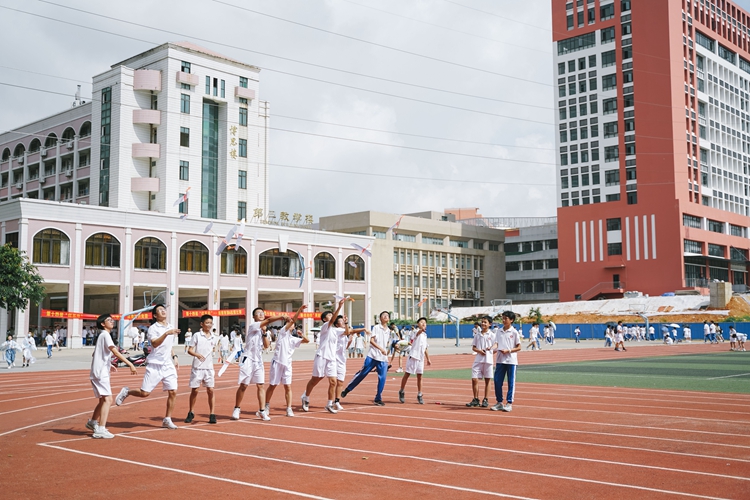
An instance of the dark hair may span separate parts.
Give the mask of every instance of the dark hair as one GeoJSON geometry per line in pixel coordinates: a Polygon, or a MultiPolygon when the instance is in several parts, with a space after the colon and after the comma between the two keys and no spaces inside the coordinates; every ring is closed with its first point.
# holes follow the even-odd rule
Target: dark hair
{"type": "Polygon", "coordinates": [[[539,323],[535,321],[535,322],[532,323],[532,326],[539,326],[539,323]]]}
{"type": "Polygon", "coordinates": [[[209,314],[203,314],[200,319],[200,323],[204,323],[207,319],[209,319],[213,320],[213,316],[209,314]]]}
{"type": "Polygon", "coordinates": [[[261,307],[255,307],[257,308],[253,309],[251,315],[254,320],[255,316],[255,315],[258,310],[263,311],[263,308],[261,307]]]}
{"type": "Polygon", "coordinates": [[[507,311],[502,312],[501,316],[504,317],[506,317],[511,320],[511,322],[515,321],[516,316],[515,313],[509,310],[505,310],[507,311]]]}
{"type": "Polygon", "coordinates": [[[338,323],[339,320],[343,320],[344,319],[343,315],[338,315],[334,321],[334,326],[337,322],[338,323]]]}
{"type": "Polygon", "coordinates": [[[427,320],[428,319],[424,317],[420,317],[417,321],[416,323],[418,324],[420,321],[424,320],[426,324],[427,320]]]}
{"type": "Polygon", "coordinates": [[[111,317],[111,315],[109,314],[101,314],[96,320],[96,325],[99,330],[103,330],[104,328],[104,321],[107,321],[105,320],[111,317]]]}
{"type": "Polygon", "coordinates": [[[330,311],[325,311],[321,313],[321,321],[324,323],[328,321],[328,320],[324,319],[329,315],[333,316],[331,315],[334,314],[330,311]]]}
{"type": "Polygon", "coordinates": [[[390,320],[390,313],[387,311],[383,311],[378,315],[378,319],[380,319],[381,318],[383,314],[387,314],[390,320]]]}
{"type": "Polygon", "coordinates": [[[488,316],[484,316],[479,320],[487,320],[492,326],[493,321],[492,317],[488,316]]]}

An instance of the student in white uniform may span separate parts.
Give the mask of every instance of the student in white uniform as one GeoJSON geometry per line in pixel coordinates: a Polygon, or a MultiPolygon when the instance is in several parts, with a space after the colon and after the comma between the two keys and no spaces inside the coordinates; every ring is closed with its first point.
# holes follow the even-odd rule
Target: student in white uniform
{"type": "Polygon", "coordinates": [[[191,389],[189,400],[189,411],[184,423],[191,423],[195,416],[193,412],[201,384],[206,388],[209,407],[209,424],[216,424],[214,387],[215,383],[215,375],[213,359],[213,355],[219,339],[212,331],[213,323],[213,317],[208,314],[201,315],[200,324],[201,330],[191,336],[188,352],[193,358],[189,385],[191,389]]]}
{"type": "Polygon", "coordinates": [[[405,404],[405,388],[410,375],[414,374],[417,378],[417,400],[419,404],[423,404],[422,379],[425,361],[429,367],[431,364],[429,357],[426,330],[427,322],[426,318],[422,317],[417,322],[417,326],[410,340],[411,347],[406,364],[406,371],[402,378],[401,387],[399,391],[399,401],[405,404]]]}
{"type": "MultiPolygon", "coordinates": [[[[271,420],[265,410],[265,374],[262,353],[270,344],[269,336],[266,330],[269,324],[281,320],[288,320],[287,316],[278,316],[266,318],[263,308],[257,307],[251,312],[254,322],[247,326],[245,348],[240,366],[239,381],[239,386],[236,393],[236,400],[232,415],[232,420],[239,420],[241,412],[240,406],[247,388],[249,384],[256,384],[259,409],[255,415],[266,421],[271,420]]],[[[235,338],[239,337],[238,333],[235,338]]]]}
{"type": "Polygon", "coordinates": [[[292,357],[295,350],[303,343],[309,343],[309,339],[302,329],[297,330],[303,333],[302,337],[296,336],[292,334],[295,328],[296,321],[301,313],[306,309],[307,305],[302,305],[295,314],[293,318],[289,319],[284,326],[278,333],[273,357],[269,374],[269,385],[266,391],[266,397],[265,410],[267,414],[270,410],[270,402],[276,387],[280,384],[284,384],[286,404],[287,405],[286,416],[291,417],[295,417],[292,407],[292,357]]]}
{"type": "Polygon", "coordinates": [[[494,378],[494,383],[497,402],[490,410],[508,412],[512,411],[512,404],[515,397],[515,386],[517,363],[517,352],[521,350],[521,345],[518,333],[512,324],[515,319],[515,314],[511,311],[504,311],[502,314],[503,328],[499,331],[496,337],[496,343],[497,354],[494,378]],[[503,392],[502,388],[503,382],[507,375],[508,387],[506,399],[507,404],[503,405],[503,392]]]}
{"type": "Polygon", "coordinates": [[[158,304],[151,310],[155,321],[149,328],[147,335],[153,349],[147,357],[146,372],[140,389],[130,389],[126,387],[122,388],[116,399],[116,405],[120,406],[128,396],[147,398],[157,385],[161,382],[164,391],[168,392],[165,417],[161,426],[170,429],[177,429],[171,418],[174,407],[178,385],[177,378],[177,372],[173,361],[177,358],[173,351],[173,347],[180,331],[167,322],[167,313],[164,305],[158,304]]]}
{"type": "Polygon", "coordinates": [[[362,368],[358,371],[345,389],[341,392],[341,398],[343,398],[361,383],[370,372],[376,371],[378,375],[378,380],[377,391],[373,403],[378,406],[386,406],[382,399],[382,394],[386,380],[388,368],[387,347],[390,334],[388,323],[390,316],[387,311],[382,311],[379,316],[380,324],[373,327],[372,332],[369,336],[370,340],[370,346],[362,368]]]}
{"type": "Polygon", "coordinates": [[[184,342],[184,352],[188,352],[189,347],[193,344],[191,342],[193,334],[191,328],[188,328],[187,332],[185,333],[184,342]]]}
{"type": "Polygon", "coordinates": [[[334,324],[336,331],[337,341],[336,352],[337,370],[336,397],[334,403],[334,408],[338,411],[344,409],[340,403],[341,394],[344,388],[346,375],[347,360],[346,353],[350,345],[352,345],[354,337],[363,332],[369,333],[365,328],[353,329],[349,328],[349,321],[347,316],[339,316],[334,324]]]}
{"type": "Polygon", "coordinates": [[[308,382],[305,391],[301,397],[302,407],[303,411],[309,411],[309,398],[315,386],[324,378],[328,378],[328,401],[325,407],[330,413],[336,413],[337,411],[334,407],[334,401],[336,397],[337,373],[336,351],[337,337],[330,332],[346,299],[342,297],[337,306],[335,312],[326,311],[321,314],[321,319],[322,323],[319,335],[319,342],[317,351],[314,360],[312,377],[308,382]]]}
{"type": "MultiPolygon", "coordinates": [[[[480,406],[479,395],[479,383],[482,378],[485,383],[484,392],[484,397],[481,403],[481,407],[489,407],[489,386],[490,382],[493,377],[493,351],[497,348],[496,335],[490,328],[492,320],[490,316],[484,316],[480,322],[480,333],[474,336],[472,346],[472,350],[475,354],[475,358],[472,366],[472,383],[473,399],[465,406],[472,407],[476,407],[480,406]]],[[[534,323],[530,333],[531,337],[538,333],[537,323],[534,323]]]]}
{"type": "Polygon", "coordinates": [[[222,364],[226,361],[228,361],[227,358],[229,355],[229,339],[226,333],[222,333],[219,338],[219,344],[218,344],[220,356],[219,363],[222,364]]]}
{"type": "Polygon", "coordinates": [[[683,341],[689,343],[691,343],[692,339],[692,335],[690,326],[686,323],[683,328],[683,341]]]}
{"type": "MultiPolygon", "coordinates": [[[[538,344],[538,337],[540,334],[539,330],[539,326],[537,322],[533,322],[529,332],[529,338],[530,342],[527,346],[527,349],[531,348],[531,350],[534,350],[538,344]]],[[[481,327],[480,330],[481,332],[481,327]]]]}
{"type": "Polygon", "coordinates": [[[112,355],[129,366],[132,376],[137,373],[133,364],[118,351],[111,337],[111,331],[114,326],[114,321],[108,313],[97,317],[97,326],[101,331],[95,345],[90,372],[90,380],[95,396],[99,401],[91,417],[86,424],[86,428],[93,431],[93,438],[100,439],[109,439],[115,437],[106,428],[108,416],[112,401],[112,395],[110,381],[111,357],[112,355]]]}

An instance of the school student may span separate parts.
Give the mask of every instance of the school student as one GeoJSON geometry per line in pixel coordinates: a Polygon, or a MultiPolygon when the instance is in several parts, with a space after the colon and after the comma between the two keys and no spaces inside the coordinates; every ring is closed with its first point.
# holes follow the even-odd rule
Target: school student
{"type": "Polygon", "coordinates": [[[112,401],[112,396],[110,380],[111,356],[113,355],[128,366],[132,375],[137,373],[135,367],[126,357],[121,354],[114,344],[111,336],[111,332],[114,325],[114,320],[110,315],[104,314],[97,318],[97,326],[101,331],[96,340],[90,371],[90,380],[95,396],[99,400],[90,419],[86,422],[86,428],[93,431],[93,439],[110,439],[115,436],[106,429],[108,415],[112,401]]]}
{"type": "Polygon", "coordinates": [[[351,329],[349,326],[348,316],[338,316],[334,324],[335,329],[334,331],[337,338],[336,352],[337,372],[336,379],[337,377],[334,407],[337,411],[343,410],[340,400],[345,383],[347,360],[346,355],[346,351],[353,341],[353,337],[363,332],[368,332],[365,328],[351,329]]]}
{"type": "Polygon", "coordinates": [[[426,330],[427,322],[426,318],[422,317],[417,322],[417,326],[412,335],[410,341],[411,347],[406,364],[406,371],[402,378],[401,387],[399,391],[399,401],[405,404],[405,388],[410,375],[414,374],[417,378],[417,398],[418,404],[423,404],[422,379],[425,361],[429,367],[431,364],[429,357],[426,330]]]}
{"type": "Polygon", "coordinates": [[[331,413],[338,413],[333,403],[336,398],[337,373],[336,350],[337,338],[331,331],[342,307],[346,299],[342,297],[337,306],[335,312],[326,311],[321,314],[321,319],[322,323],[319,336],[319,345],[314,360],[312,377],[308,382],[305,390],[301,397],[302,407],[303,411],[309,412],[309,398],[315,386],[324,378],[328,378],[328,401],[324,409],[331,413]]]}
{"type": "MultiPolygon", "coordinates": [[[[475,358],[472,367],[472,383],[473,399],[465,406],[470,407],[476,407],[480,406],[479,395],[479,383],[482,378],[485,383],[484,390],[484,397],[481,403],[481,407],[489,407],[489,385],[490,381],[493,377],[493,352],[497,347],[496,334],[489,328],[493,320],[488,316],[484,316],[480,322],[480,332],[473,337],[472,350],[475,354],[475,358]]],[[[534,335],[534,329],[538,332],[537,323],[533,323],[530,335],[534,335]]]]}
{"type": "Polygon", "coordinates": [[[235,407],[231,416],[232,420],[239,420],[241,412],[240,406],[247,388],[249,384],[256,384],[259,409],[255,415],[265,421],[271,420],[265,409],[265,373],[262,352],[270,346],[269,334],[265,331],[269,324],[281,320],[287,320],[286,316],[278,316],[266,318],[263,308],[257,307],[252,311],[253,323],[247,326],[245,349],[240,367],[239,384],[236,394],[235,407]]]}
{"type": "Polygon", "coordinates": [[[497,402],[490,410],[508,412],[512,411],[512,404],[515,394],[515,385],[517,362],[517,352],[521,350],[521,345],[519,336],[517,330],[511,325],[515,319],[515,314],[511,311],[504,311],[501,316],[503,324],[503,328],[498,331],[496,338],[497,354],[494,381],[497,402]],[[506,400],[507,404],[503,404],[503,382],[507,376],[508,388],[506,395],[506,400]]]}
{"type": "Polygon", "coordinates": [[[6,341],[1,346],[5,351],[5,359],[8,365],[7,369],[11,369],[15,364],[16,350],[20,347],[18,343],[14,340],[12,335],[9,334],[6,341]]]}
{"type": "Polygon", "coordinates": [[[152,314],[155,321],[148,329],[147,337],[153,349],[147,357],[146,372],[140,389],[131,390],[127,387],[122,388],[115,401],[117,406],[121,405],[128,396],[147,398],[161,381],[163,390],[168,393],[165,416],[162,422],[162,427],[170,429],[177,429],[171,418],[176,398],[176,393],[178,385],[176,368],[173,363],[177,358],[173,351],[173,347],[180,330],[167,323],[167,313],[164,305],[158,304],[152,308],[152,314]]]}
{"type": "Polygon", "coordinates": [[[309,343],[309,339],[305,333],[300,337],[292,334],[294,330],[296,322],[300,314],[306,309],[307,305],[302,305],[293,317],[287,321],[282,329],[278,332],[274,354],[271,362],[271,366],[269,374],[269,385],[266,391],[266,396],[265,411],[267,415],[270,410],[270,402],[276,387],[280,384],[284,384],[286,403],[287,407],[286,412],[286,416],[291,417],[295,417],[292,407],[292,357],[295,350],[303,343],[309,343]]]}
{"type": "Polygon", "coordinates": [[[214,387],[215,383],[215,374],[213,360],[213,354],[219,340],[212,331],[213,323],[213,317],[208,314],[201,315],[200,324],[201,330],[191,335],[187,353],[193,357],[190,380],[191,393],[189,399],[189,411],[184,423],[191,423],[195,416],[193,411],[201,385],[206,387],[209,409],[209,424],[216,424],[214,387]]]}
{"type": "Polygon", "coordinates": [[[373,403],[378,406],[386,406],[382,399],[382,394],[386,380],[388,368],[387,347],[390,334],[388,323],[390,319],[390,314],[386,311],[382,311],[379,316],[380,324],[374,326],[370,335],[370,346],[362,368],[358,371],[345,389],[341,392],[341,398],[343,398],[358,386],[371,371],[376,371],[378,374],[378,380],[377,391],[373,403]]]}
{"type": "MultiPolygon", "coordinates": [[[[538,322],[533,322],[529,332],[529,343],[526,348],[529,349],[534,350],[535,347],[539,345],[538,342],[538,336],[540,335],[538,322]]],[[[478,331],[481,332],[481,326],[478,331]]]]}

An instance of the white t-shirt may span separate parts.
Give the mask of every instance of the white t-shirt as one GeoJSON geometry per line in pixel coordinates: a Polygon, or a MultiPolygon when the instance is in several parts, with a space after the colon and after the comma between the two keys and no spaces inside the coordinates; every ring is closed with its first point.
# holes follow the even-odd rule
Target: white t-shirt
{"type": "Polygon", "coordinates": [[[704,323],[704,328],[703,326],[704,332],[704,336],[708,335],[710,332],[710,326],[706,323],[704,323]]]}
{"type": "MultiPolygon", "coordinates": [[[[481,332],[474,336],[472,346],[480,350],[490,350],[495,343],[496,341],[496,334],[490,330],[485,334],[481,332]]],[[[475,363],[488,363],[492,364],[493,358],[491,350],[488,355],[486,354],[475,353],[475,363]]]]}
{"type": "Polygon", "coordinates": [[[45,341],[47,346],[54,345],[55,340],[51,334],[49,334],[45,337],[45,341]]]}
{"type": "Polygon", "coordinates": [[[213,362],[212,353],[219,339],[210,332],[206,335],[202,330],[192,335],[190,346],[191,345],[196,353],[204,356],[204,360],[200,361],[198,357],[193,357],[192,366],[193,369],[213,369],[213,362]]]}
{"type": "Polygon", "coordinates": [[[502,329],[497,333],[496,340],[498,344],[498,349],[496,363],[499,364],[507,364],[516,365],[518,364],[517,357],[517,353],[503,354],[500,350],[511,350],[520,344],[520,338],[516,329],[511,326],[508,330],[502,329]]]}
{"type": "Polygon", "coordinates": [[[652,335],[655,333],[655,328],[653,326],[649,326],[649,334],[652,335]]]}
{"type": "Polygon", "coordinates": [[[325,322],[321,327],[319,335],[319,346],[316,355],[320,356],[324,359],[332,361],[336,359],[336,352],[337,338],[332,332],[332,328],[329,322],[325,322]]]}
{"type": "Polygon", "coordinates": [[[709,326],[710,332],[711,334],[715,334],[717,332],[716,325],[713,323],[712,322],[709,326]]]}
{"type": "Polygon", "coordinates": [[[411,345],[411,349],[408,356],[417,360],[424,360],[424,353],[428,347],[427,337],[425,332],[421,332],[417,335],[416,331],[412,334],[411,345]]]}
{"type": "MultiPolygon", "coordinates": [[[[387,349],[390,335],[390,329],[379,324],[373,327],[370,339],[383,349],[387,349]]],[[[387,361],[387,355],[382,354],[382,352],[371,345],[368,351],[368,357],[369,357],[376,361],[387,361]]]]}
{"type": "Polygon", "coordinates": [[[229,346],[229,340],[227,336],[225,335],[221,335],[219,341],[219,346],[220,350],[228,350],[229,346]]]}
{"type": "Polygon", "coordinates": [[[364,347],[364,337],[360,334],[359,333],[356,337],[355,342],[355,348],[358,349],[363,349],[364,347]]]}
{"type": "Polygon", "coordinates": [[[683,335],[686,339],[687,338],[691,337],[691,330],[689,327],[685,327],[683,330],[683,335]]]}
{"type": "Polygon", "coordinates": [[[580,334],[580,328],[576,328],[574,331],[574,332],[578,337],[580,334]]]}
{"type": "Polygon", "coordinates": [[[331,328],[331,332],[330,334],[335,336],[336,342],[336,357],[337,363],[341,363],[345,364],[347,360],[347,348],[351,337],[342,334],[345,332],[345,328],[339,328],[335,327],[331,328]]]}
{"type": "Polygon", "coordinates": [[[529,330],[530,340],[535,342],[539,334],[539,330],[538,327],[533,327],[529,330]]]}
{"type": "Polygon", "coordinates": [[[262,356],[263,348],[263,333],[260,326],[260,322],[254,322],[249,324],[247,328],[245,349],[244,354],[249,362],[260,365],[263,364],[262,356]]]}
{"type": "Polygon", "coordinates": [[[291,366],[293,353],[295,349],[299,347],[303,340],[301,337],[296,337],[291,334],[291,331],[284,327],[278,333],[273,359],[276,362],[287,367],[291,366]]]}
{"type": "Polygon", "coordinates": [[[191,339],[193,335],[193,333],[192,332],[188,332],[186,333],[185,334],[185,344],[187,345],[191,345],[191,339]]]}
{"type": "MultiPolygon", "coordinates": [[[[168,335],[162,343],[158,347],[154,347],[150,354],[148,356],[147,360],[149,365],[163,365],[168,363],[172,363],[171,356],[175,335],[168,335]]],[[[157,322],[151,325],[148,330],[147,337],[152,346],[154,340],[162,336],[165,332],[174,328],[171,324],[168,323],[163,325],[157,322]]]]}
{"type": "Polygon", "coordinates": [[[99,380],[108,377],[111,364],[111,358],[112,354],[110,348],[114,346],[110,333],[105,330],[103,330],[98,337],[92,359],[90,374],[90,378],[99,380]]]}

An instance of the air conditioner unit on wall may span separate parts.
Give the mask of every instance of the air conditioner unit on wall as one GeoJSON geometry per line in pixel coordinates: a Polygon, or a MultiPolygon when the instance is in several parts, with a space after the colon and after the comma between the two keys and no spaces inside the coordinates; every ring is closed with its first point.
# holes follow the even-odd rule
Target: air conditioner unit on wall
{"type": "Polygon", "coordinates": [[[394,272],[399,272],[399,264],[395,263],[394,264],[394,272]]]}
{"type": "Polygon", "coordinates": [[[420,266],[416,265],[414,267],[413,265],[413,270],[414,274],[419,274],[420,272],[420,266]]]}
{"type": "Polygon", "coordinates": [[[69,150],[73,149],[74,145],[72,141],[66,144],[67,149],[69,150]]]}
{"type": "Polygon", "coordinates": [[[400,293],[400,288],[397,286],[395,286],[394,289],[394,294],[397,295],[400,293]]]}
{"type": "Polygon", "coordinates": [[[23,157],[19,157],[17,160],[18,165],[23,165],[24,163],[24,159],[23,157]]]}
{"type": "Polygon", "coordinates": [[[456,270],[455,268],[450,268],[450,273],[451,275],[455,274],[456,270]]]}
{"type": "Polygon", "coordinates": [[[475,291],[474,293],[474,297],[475,299],[479,299],[480,297],[480,293],[479,291],[475,291]]]}
{"type": "Polygon", "coordinates": [[[478,270],[474,270],[474,277],[476,278],[480,277],[480,271],[478,270]]]}
{"type": "Polygon", "coordinates": [[[443,293],[442,289],[437,289],[436,292],[436,296],[438,297],[442,297],[442,291],[443,293]]]}
{"type": "Polygon", "coordinates": [[[437,267],[436,270],[436,274],[441,275],[443,272],[443,268],[441,267],[437,267]]]}
{"type": "Polygon", "coordinates": [[[39,181],[40,184],[45,184],[46,182],[46,178],[41,178],[39,181]]]}
{"type": "Polygon", "coordinates": [[[450,297],[451,300],[455,300],[456,298],[456,294],[451,294],[450,297]]]}
{"type": "Polygon", "coordinates": [[[47,151],[46,149],[42,149],[40,153],[40,156],[43,158],[47,156],[47,151]]]}
{"type": "Polygon", "coordinates": [[[420,294],[420,288],[416,287],[414,289],[414,294],[415,296],[419,296],[420,294]]]}
{"type": "Polygon", "coordinates": [[[16,183],[15,185],[16,189],[20,189],[19,190],[23,188],[23,184],[21,183],[16,183]]]}
{"type": "Polygon", "coordinates": [[[72,171],[67,171],[65,175],[67,176],[65,177],[72,177],[73,174],[72,171]]]}

